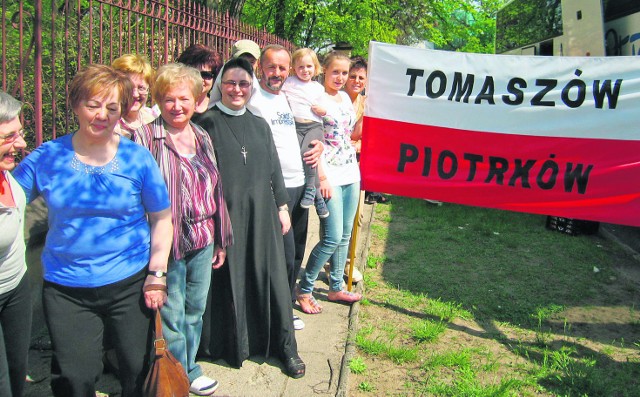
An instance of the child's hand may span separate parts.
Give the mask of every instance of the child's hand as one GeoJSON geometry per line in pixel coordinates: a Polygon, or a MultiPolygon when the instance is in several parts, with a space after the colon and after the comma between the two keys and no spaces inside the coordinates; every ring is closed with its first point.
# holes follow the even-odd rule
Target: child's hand
{"type": "Polygon", "coordinates": [[[318,116],[321,117],[325,116],[326,114],[327,113],[325,108],[319,105],[312,105],[311,108],[312,112],[318,116]]]}

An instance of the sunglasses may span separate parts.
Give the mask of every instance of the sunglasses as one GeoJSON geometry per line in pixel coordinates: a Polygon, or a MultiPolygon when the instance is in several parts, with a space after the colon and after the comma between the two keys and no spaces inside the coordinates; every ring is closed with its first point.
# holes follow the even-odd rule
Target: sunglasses
{"type": "Polygon", "coordinates": [[[211,80],[215,77],[213,73],[209,71],[200,71],[200,74],[203,79],[207,80],[211,80]]]}

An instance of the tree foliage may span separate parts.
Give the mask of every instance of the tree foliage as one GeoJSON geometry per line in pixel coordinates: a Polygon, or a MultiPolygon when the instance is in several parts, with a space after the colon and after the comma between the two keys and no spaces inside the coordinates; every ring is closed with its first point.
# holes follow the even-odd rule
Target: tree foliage
{"type": "Polygon", "coordinates": [[[426,40],[434,43],[436,48],[457,51],[493,53],[496,11],[504,4],[505,0],[326,0],[319,1],[308,0],[245,0],[240,19],[246,22],[287,39],[302,47],[309,47],[322,52],[338,41],[348,41],[354,46],[354,54],[366,54],[370,40],[408,45],[414,45],[426,40]]]}

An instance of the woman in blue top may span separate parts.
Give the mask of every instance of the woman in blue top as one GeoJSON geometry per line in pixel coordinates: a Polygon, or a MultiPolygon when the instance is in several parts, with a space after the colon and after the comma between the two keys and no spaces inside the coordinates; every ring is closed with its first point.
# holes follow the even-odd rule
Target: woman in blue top
{"type": "Polygon", "coordinates": [[[52,376],[51,385],[54,396],[77,397],[95,396],[95,382],[102,371],[102,342],[104,334],[108,332],[115,346],[123,397],[140,396],[149,344],[150,309],[160,309],[167,299],[165,275],[171,242],[172,226],[167,189],[156,163],[148,150],[115,133],[114,129],[120,118],[131,106],[134,87],[127,76],[105,65],[91,65],[78,73],[70,84],[70,103],[78,121],[78,131],[43,144],[21,162],[13,175],[23,188],[29,202],[41,195],[47,204],[49,230],[42,256],[44,277],[43,304],[46,319],[60,373],[52,376]]]}

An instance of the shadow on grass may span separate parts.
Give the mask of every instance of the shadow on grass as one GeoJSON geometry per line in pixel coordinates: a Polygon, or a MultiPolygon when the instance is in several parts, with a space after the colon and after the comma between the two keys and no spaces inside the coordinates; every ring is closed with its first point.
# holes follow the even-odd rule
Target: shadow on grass
{"type": "MultiPolygon", "coordinates": [[[[535,363],[552,366],[568,376],[539,374],[540,385],[550,391],[573,394],[587,389],[590,395],[640,395],[638,363],[622,363],[581,344],[563,340],[562,354],[574,358],[544,356],[543,349],[508,337],[495,324],[506,323],[533,331],[551,332],[605,344],[618,341],[638,351],[640,319],[637,309],[640,305],[640,266],[631,255],[613,243],[597,235],[572,237],[545,229],[545,216],[453,205],[433,206],[420,200],[395,197],[392,206],[378,206],[375,217],[383,222],[372,225],[373,236],[386,241],[382,275],[385,282],[402,290],[461,305],[473,315],[482,331],[449,322],[448,327],[477,337],[495,340],[516,354],[535,363]],[[624,372],[624,383],[633,375],[633,384],[622,384],[623,394],[601,389],[615,384],[615,372],[624,372]]],[[[439,320],[431,316],[382,302],[371,302],[417,318],[439,320]]]]}

